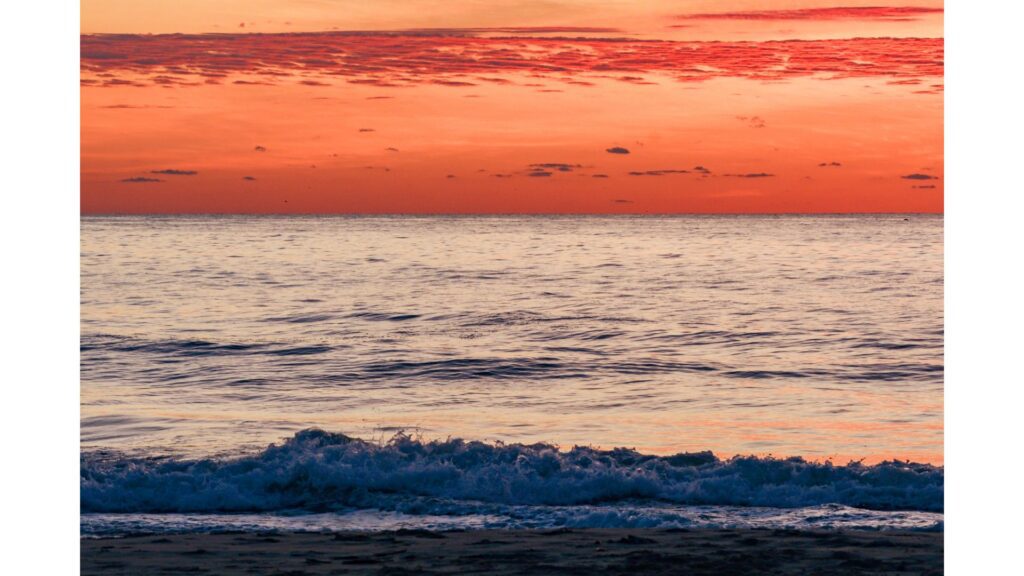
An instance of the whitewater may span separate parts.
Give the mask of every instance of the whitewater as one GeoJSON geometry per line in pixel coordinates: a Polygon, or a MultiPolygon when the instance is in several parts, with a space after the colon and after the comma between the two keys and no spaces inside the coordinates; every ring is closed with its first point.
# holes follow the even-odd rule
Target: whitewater
{"type": "Polygon", "coordinates": [[[934,529],[940,526],[943,503],[943,469],[925,464],[885,462],[874,465],[815,463],[796,458],[735,457],[724,461],[707,452],[657,457],[626,449],[606,450],[578,447],[563,452],[550,445],[497,445],[459,440],[422,442],[400,433],[382,445],[319,430],[306,430],[257,454],[235,458],[194,460],[125,458],[103,453],[85,453],[81,461],[81,489],[84,532],[101,534],[120,529],[167,526],[213,529],[246,526],[290,526],[303,529],[394,527],[408,525],[438,527],[680,527],[684,526],[887,527],[934,529]],[[179,514],[171,518],[144,516],[126,519],[108,513],[179,514]],[[277,515],[260,521],[253,513],[277,515]]]}

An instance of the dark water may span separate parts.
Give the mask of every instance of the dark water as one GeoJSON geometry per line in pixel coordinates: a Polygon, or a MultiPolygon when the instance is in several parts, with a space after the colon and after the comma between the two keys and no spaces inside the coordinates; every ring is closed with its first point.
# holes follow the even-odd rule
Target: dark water
{"type": "MultiPolygon", "coordinates": [[[[424,441],[454,437],[473,440],[632,448],[642,455],[712,450],[718,457],[747,454],[874,462],[893,458],[941,464],[943,435],[943,223],[940,216],[893,216],[795,217],[93,217],[82,219],[82,421],[83,471],[100,484],[82,492],[87,511],[111,511],[100,503],[127,480],[96,463],[97,450],[117,451],[122,459],[170,455],[191,463],[206,456],[238,456],[314,426],[381,443],[401,429],[424,441]]],[[[659,484],[661,492],[626,494],[676,503],[773,506],[863,505],[860,487],[844,496],[696,500],[678,497],[682,488],[659,484]]],[[[941,468],[925,472],[933,491],[923,504],[905,492],[919,480],[903,479],[868,507],[941,510],[941,468]]],[[[435,495],[527,506],[584,504],[522,500],[447,485],[435,495]]],[[[182,505],[162,510],[139,500],[135,512],[212,510],[182,505]]],[[[302,446],[301,460],[326,448],[302,446]]],[[[391,456],[359,454],[367,463],[391,456]]],[[[668,471],[650,471],[663,483],[668,471]]]]}

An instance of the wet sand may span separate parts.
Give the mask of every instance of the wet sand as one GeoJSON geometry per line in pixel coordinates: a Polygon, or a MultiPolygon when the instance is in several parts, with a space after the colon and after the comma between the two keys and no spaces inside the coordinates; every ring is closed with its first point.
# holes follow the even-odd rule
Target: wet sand
{"type": "Polygon", "coordinates": [[[826,531],[637,529],[583,529],[579,530],[431,532],[420,530],[368,533],[249,533],[150,535],[81,540],[82,575],[110,575],[187,574],[309,576],[327,574],[474,574],[503,575],[534,574],[677,574],[700,575],[755,574],[943,574],[943,533],[826,531]]]}

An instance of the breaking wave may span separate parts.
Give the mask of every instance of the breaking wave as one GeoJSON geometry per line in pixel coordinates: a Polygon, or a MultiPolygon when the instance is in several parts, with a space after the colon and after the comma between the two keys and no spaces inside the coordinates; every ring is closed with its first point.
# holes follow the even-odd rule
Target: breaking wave
{"type": "Polygon", "coordinates": [[[583,446],[563,451],[549,444],[495,444],[457,439],[425,442],[400,433],[383,445],[317,429],[309,429],[258,453],[223,459],[134,458],[108,452],[85,452],[80,457],[80,498],[83,513],[163,513],[336,512],[366,509],[388,510],[405,514],[467,514],[520,506],[646,505],[651,504],[792,508],[834,505],[871,510],[943,511],[944,468],[927,464],[890,461],[872,465],[809,462],[803,459],[741,456],[721,460],[708,451],[655,457],[627,449],[599,450],[583,446]]]}

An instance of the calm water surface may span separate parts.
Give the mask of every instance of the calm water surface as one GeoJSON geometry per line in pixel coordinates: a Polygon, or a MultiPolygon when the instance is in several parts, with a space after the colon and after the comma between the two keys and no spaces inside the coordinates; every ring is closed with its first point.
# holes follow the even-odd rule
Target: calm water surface
{"type": "Polygon", "coordinates": [[[941,464],[943,436],[943,222],[940,216],[831,217],[88,217],[82,219],[81,368],[82,450],[112,449],[130,454],[194,457],[256,449],[312,426],[383,441],[402,429],[425,437],[634,448],[657,455],[710,449],[719,455],[748,454],[879,460],[889,457],[941,464]]]}

